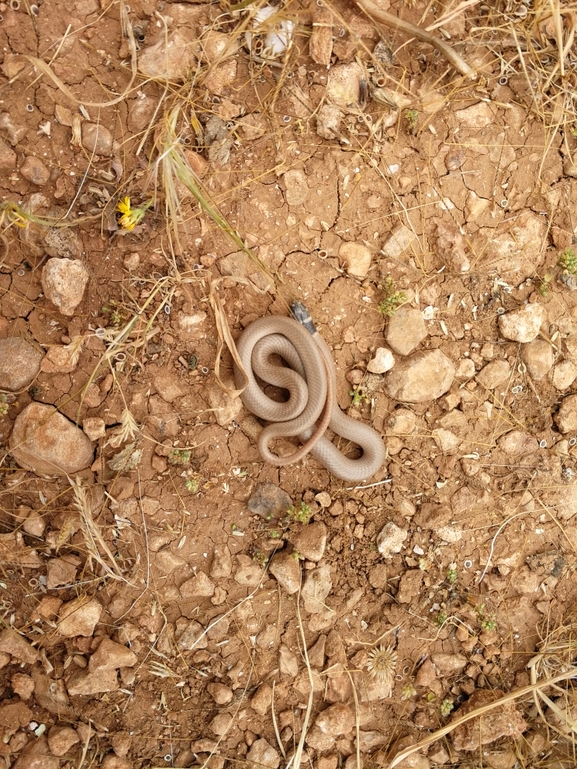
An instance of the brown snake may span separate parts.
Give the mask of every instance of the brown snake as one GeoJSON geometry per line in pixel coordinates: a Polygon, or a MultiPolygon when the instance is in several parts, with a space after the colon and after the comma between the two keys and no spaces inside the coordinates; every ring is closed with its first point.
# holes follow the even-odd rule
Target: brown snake
{"type": "MultiPolygon", "coordinates": [[[[347,481],[358,482],[368,479],[379,470],[385,460],[385,449],[380,436],[374,429],[345,415],[336,404],[336,371],[330,350],[316,329],[308,313],[302,304],[294,302],[291,309],[297,319],[280,316],[269,316],[256,320],[245,329],[237,342],[237,349],[249,383],[240,395],[246,408],[258,417],[270,423],[262,432],[258,440],[259,452],[264,460],[278,467],[296,462],[309,453],[336,477],[347,481]],[[359,445],[363,452],[359,459],[348,459],[324,434],[327,427],[345,439],[359,445]],[[303,445],[288,457],[279,457],[270,451],[269,444],[276,438],[298,436],[303,445]],[[289,391],[289,400],[281,404],[269,398],[258,384],[255,374],[263,381],[289,391]],[[273,355],[280,356],[290,367],[276,364],[271,360],[273,355]],[[320,425],[314,427],[321,416],[320,425]]],[[[235,365],[235,380],[239,390],[245,382],[243,374],[235,365]]]]}

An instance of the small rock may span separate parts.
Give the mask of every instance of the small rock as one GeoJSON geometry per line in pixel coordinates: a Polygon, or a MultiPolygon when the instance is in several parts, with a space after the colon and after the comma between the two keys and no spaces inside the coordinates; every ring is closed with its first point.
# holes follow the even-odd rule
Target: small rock
{"type": "Polygon", "coordinates": [[[464,358],[459,360],[455,374],[458,379],[469,379],[475,376],[476,369],[474,362],[468,358],[464,358]]]}
{"type": "Polygon", "coordinates": [[[325,491],[315,494],[315,499],[319,504],[321,508],[327,508],[330,506],[332,501],[329,493],[325,491]]]}
{"type": "Polygon", "coordinates": [[[44,237],[44,242],[46,251],[50,256],[70,259],[74,260],[80,259],[84,250],[82,241],[80,236],[76,230],[72,228],[51,228],[46,233],[44,237]]]}
{"type": "Polygon", "coordinates": [[[267,520],[284,517],[289,509],[292,505],[292,501],[289,495],[283,490],[271,483],[267,482],[256,487],[247,504],[249,511],[259,515],[267,520]]]}
{"type": "Polygon", "coordinates": [[[208,63],[213,63],[228,56],[236,55],[237,47],[236,41],[230,35],[210,29],[202,36],[201,42],[201,54],[202,60],[208,63]]]}
{"type": "Polygon", "coordinates": [[[58,757],[50,755],[47,736],[43,735],[37,739],[33,738],[24,748],[16,761],[12,766],[12,769],[59,769],[60,765],[60,761],[58,757]]]}
{"type": "Polygon", "coordinates": [[[423,579],[423,572],[419,569],[407,570],[401,577],[397,594],[397,601],[402,604],[410,604],[421,594],[423,579]]]}
{"type": "Polygon", "coordinates": [[[299,169],[290,169],[283,174],[283,178],[285,186],[285,197],[286,201],[289,206],[299,206],[304,203],[309,193],[308,185],[303,171],[299,169]]]}
{"type": "Polygon", "coordinates": [[[125,757],[128,753],[132,745],[133,740],[131,734],[126,731],[120,731],[110,735],[110,742],[113,749],[117,756],[121,757],[125,757]]]}
{"type": "Polygon", "coordinates": [[[308,572],[302,588],[301,595],[305,610],[312,614],[320,613],[326,609],[325,600],[332,588],[332,581],[329,567],[325,565],[316,568],[308,572]]]}
{"type": "Polygon", "coordinates": [[[20,170],[21,176],[36,185],[41,186],[45,185],[50,179],[50,171],[40,159],[34,156],[28,156],[21,165],[20,170]]]}
{"type": "Polygon", "coordinates": [[[10,439],[10,445],[14,458],[21,467],[42,475],[73,475],[91,464],[93,457],[93,445],[85,434],[52,406],[32,402],[16,418],[10,439]]]}
{"type": "Polygon", "coordinates": [[[85,597],[80,597],[69,602],[63,604],[59,612],[58,625],[58,631],[61,636],[66,637],[84,636],[87,637],[92,635],[101,615],[103,606],[94,598],[87,601],[85,597]]]}
{"type": "Polygon", "coordinates": [[[210,69],[205,76],[203,84],[210,93],[217,94],[221,94],[224,88],[229,85],[235,80],[237,71],[237,58],[230,58],[210,69]]]}
{"type": "Polygon", "coordinates": [[[339,137],[341,132],[341,123],[343,116],[343,112],[339,106],[332,104],[324,103],[319,109],[317,113],[316,132],[321,138],[332,140],[339,137]]]}
{"type": "Polygon", "coordinates": [[[492,769],[513,769],[517,764],[517,755],[515,751],[511,749],[507,750],[491,751],[484,750],[482,754],[484,764],[492,769]]]}
{"type": "MultiPolygon", "coordinates": [[[[363,753],[371,752],[388,743],[390,738],[389,736],[377,731],[359,731],[359,743],[360,751],[363,753]]],[[[356,759],[355,764],[356,766],[356,759]]]]}
{"type": "Polygon", "coordinates": [[[193,649],[205,649],[207,646],[207,637],[203,627],[198,621],[189,621],[185,620],[178,628],[176,635],[178,648],[183,651],[189,651],[193,649]]]}
{"type": "Polygon", "coordinates": [[[48,745],[52,754],[59,757],[64,756],[73,745],[77,744],[80,740],[78,733],[73,728],[66,726],[53,726],[48,733],[48,745]]]}
{"type": "Polygon", "coordinates": [[[109,157],[112,155],[113,143],[113,137],[109,130],[101,124],[97,124],[85,121],[82,125],[81,134],[82,146],[89,152],[100,156],[109,157]]]}
{"type": "Polygon", "coordinates": [[[503,337],[510,340],[524,343],[531,342],[536,338],[539,333],[540,328],[546,317],[546,312],[543,306],[536,304],[527,304],[518,310],[499,316],[498,322],[500,331],[503,337]]]}
{"type": "Polygon", "coordinates": [[[152,382],[158,394],[166,402],[171,403],[178,398],[187,394],[188,388],[185,381],[179,375],[176,371],[171,370],[154,372],[152,376],[152,382]]]}
{"type": "Polygon", "coordinates": [[[260,715],[264,716],[268,711],[271,706],[272,700],[272,688],[267,684],[262,684],[257,690],[250,702],[251,707],[260,715]]]}
{"type": "Polygon", "coordinates": [[[501,450],[507,454],[512,456],[519,455],[528,456],[538,450],[539,446],[537,439],[533,436],[520,430],[514,430],[501,437],[498,441],[498,445],[501,450]]]}
{"type": "Polygon", "coordinates": [[[217,423],[221,426],[227,426],[238,417],[242,410],[243,406],[241,398],[237,396],[231,397],[218,386],[208,391],[208,398],[209,404],[216,418],[217,423]]]}
{"type": "Polygon", "coordinates": [[[400,257],[418,238],[415,232],[410,228],[405,225],[400,225],[393,231],[388,239],[383,246],[382,253],[389,258],[396,259],[400,257]]]}
{"type": "Polygon", "coordinates": [[[577,432],[577,394],[566,396],[562,402],[558,412],[554,415],[554,419],[560,431],[564,434],[572,432],[577,432]]]}
{"type": "Polygon", "coordinates": [[[405,305],[399,308],[389,319],[385,339],[394,352],[400,355],[406,356],[413,352],[417,347],[427,336],[427,332],[421,311],[417,309],[405,305]]]}
{"type": "Polygon", "coordinates": [[[507,381],[511,375],[511,368],[509,364],[506,360],[494,360],[487,364],[477,375],[477,381],[484,387],[489,390],[494,389],[507,381]]]}
{"type": "Polygon", "coordinates": [[[116,691],[119,687],[116,670],[109,669],[92,673],[88,670],[83,670],[77,673],[73,674],[67,682],[67,689],[70,696],[87,696],[112,691],[116,691]]]}
{"type": "Polygon", "coordinates": [[[319,714],[315,722],[315,726],[320,729],[323,733],[335,736],[345,735],[352,731],[355,725],[355,717],[354,713],[350,707],[342,703],[335,703],[319,714]]]}
{"type": "Polygon", "coordinates": [[[367,365],[367,370],[372,373],[379,374],[385,373],[393,368],[395,361],[393,354],[388,348],[377,348],[373,358],[367,365]]]}
{"type": "Polygon", "coordinates": [[[297,552],[309,561],[318,562],[322,559],[325,551],[327,539],[327,529],[324,523],[320,522],[316,522],[306,526],[291,540],[294,547],[297,552]]]}
{"type": "Polygon", "coordinates": [[[17,159],[17,155],[8,145],[4,140],[0,138],[0,171],[7,175],[16,167],[17,159]]]}
{"type": "Polygon", "coordinates": [[[437,349],[432,351],[418,352],[396,363],[395,368],[385,376],[385,389],[390,398],[411,403],[421,403],[431,401],[439,397],[449,390],[454,379],[455,369],[450,359],[437,349]]]}
{"type": "MultiPolygon", "coordinates": [[[[517,741],[528,726],[513,703],[509,702],[486,712],[482,715],[456,727],[451,733],[454,750],[479,751],[480,746],[489,744],[503,737],[508,737],[517,741]]],[[[503,692],[496,690],[481,690],[473,692],[470,697],[454,714],[453,721],[481,707],[494,702],[503,696],[503,692]]]]}
{"type": "Polygon", "coordinates": [[[334,736],[324,733],[316,725],[308,731],[305,741],[309,747],[319,752],[323,752],[329,750],[334,747],[335,741],[334,736]]]}
{"type": "Polygon", "coordinates": [[[387,425],[388,431],[394,435],[409,435],[415,430],[417,418],[414,412],[403,408],[397,408],[392,414],[387,421],[387,425]]]}
{"type": "Polygon", "coordinates": [[[328,100],[334,104],[342,106],[346,106],[350,104],[355,104],[359,101],[360,89],[360,83],[364,73],[358,62],[353,62],[349,64],[338,64],[332,67],[329,71],[325,93],[328,100]]]}
{"type": "Polygon", "coordinates": [[[133,651],[126,647],[113,641],[109,637],[104,637],[97,649],[90,658],[88,667],[89,671],[95,673],[101,671],[115,670],[127,667],[133,667],[139,659],[133,651]]]}
{"type": "Polygon", "coordinates": [[[86,417],[82,423],[82,428],[84,432],[92,442],[104,437],[106,433],[105,428],[105,423],[103,419],[99,417],[86,417]]]}
{"type": "Polygon", "coordinates": [[[69,698],[63,681],[52,679],[35,668],[33,668],[31,673],[35,686],[34,697],[38,705],[54,715],[60,716],[69,711],[69,698]]]}
{"type": "Polygon", "coordinates": [[[432,431],[432,437],[439,448],[443,453],[448,455],[456,452],[460,445],[460,439],[452,431],[441,428],[437,428],[432,431]]]}
{"type": "Polygon", "coordinates": [[[290,595],[297,593],[300,588],[301,580],[301,572],[299,560],[292,554],[287,553],[283,551],[275,554],[270,562],[269,569],[270,573],[275,577],[283,590],[290,595]]]}
{"type": "Polygon", "coordinates": [[[396,526],[393,522],[389,521],[383,528],[377,537],[377,547],[380,554],[384,557],[389,557],[401,551],[404,542],[408,536],[408,530],[396,526]]]}
{"type": "Polygon", "coordinates": [[[347,274],[360,278],[364,278],[367,274],[370,268],[372,260],[372,254],[370,249],[366,246],[360,243],[350,242],[343,242],[339,249],[339,258],[346,270],[347,274]]]}
{"type": "Polygon", "coordinates": [[[442,675],[447,676],[455,675],[464,669],[468,662],[467,658],[463,655],[457,654],[439,653],[433,653],[431,657],[432,661],[436,668],[442,675]]]}
{"type": "Polygon", "coordinates": [[[53,558],[48,561],[47,568],[47,581],[46,586],[49,591],[63,585],[73,585],[76,579],[77,565],[67,558],[53,558]]]}
{"type": "Polygon", "coordinates": [[[140,254],[137,252],[132,252],[125,257],[123,263],[125,267],[129,271],[133,271],[137,270],[140,265],[141,261],[140,254]]]}
{"type": "Polygon", "coordinates": [[[418,670],[415,679],[415,685],[429,689],[430,689],[437,677],[437,673],[430,658],[425,660],[418,670]]]}
{"type": "Polygon", "coordinates": [[[156,568],[161,575],[167,575],[172,573],[178,569],[183,569],[186,565],[186,561],[181,557],[172,552],[169,547],[161,549],[156,555],[154,564],[156,568]]]}
{"type": "Polygon", "coordinates": [[[34,664],[38,658],[38,653],[27,640],[16,631],[9,628],[6,628],[0,632],[0,651],[9,654],[14,659],[27,664],[34,664]]]}
{"type": "Polygon", "coordinates": [[[107,754],[103,759],[101,764],[100,769],[133,769],[133,763],[126,758],[118,756],[113,754],[107,754]]]}
{"type": "Polygon", "coordinates": [[[215,590],[215,585],[205,573],[199,570],[196,575],[182,584],[179,589],[181,596],[186,599],[197,597],[213,597],[215,590]]]}
{"type": "Polygon", "coordinates": [[[11,681],[12,690],[23,700],[27,700],[31,697],[35,687],[33,679],[28,675],[20,673],[17,673],[12,676],[11,681]]]}
{"type": "Polygon", "coordinates": [[[277,769],[280,763],[280,756],[276,750],[268,743],[266,739],[262,738],[255,741],[252,745],[246,756],[246,761],[253,766],[264,767],[268,767],[271,769],[277,769]]]}
{"type": "Polygon", "coordinates": [[[214,550],[212,563],[211,564],[210,576],[214,579],[219,579],[228,578],[232,572],[232,559],[230,551],[227,545],[217,545],[214,550]]]}
{"type": "Polygon", "coordinates": [[[462,126],[478,130],[494,124],[496,117],[494,110],[491,105],[484,102],[478,102],[478,103],[463,109],[455,111],[455,116],[462,126]]]}
{"type": "Polygon", "coordinates": [[[232,701],[234,695],[232,689],[229,687],[219,683],[211,683],[207,685],[207,690],[214,700],[217,705],[225,705],[232,701]]]}
{"type": "Polygon", "coordinates": [[[264,570],[254,561],[249,556],[240,554],[237,558],[238,567],[234,575],[234,580],[239,584],[243,586],[252,587],[261,583],[265,575],[264,570]]]}
{"type": "Polygon", "coordinates": [[[295,653],[290,650],[286,645],[281,644],[279,651],[279,667],[281,674],[287,675],[293,678],[297,676],[299,668],[298,659],[295,653]]]}
{"type": "Polygon", "coordinates": [[[67,346],[56,346],[49,348],[41,364],[41,370],[47,373],[72,373],[77,367],[78,363],[72,350],[67,346]]]}
{"type": "Polygon", "coordinates": [[[378,564],[369,571],[368,579],[371,586],[376,589],[382,589],[386,587],[388,576],[388,570],[386,564],[378,564]]]}
{"type": "Polygon", "coordinates": [[[0,338],[0,390],[8,390],[13,392],[25,389],[30,385],[39,372],[44,355],[41,351],[23,339],[16,337],[0,338]]]}
{"type": "Polygon", "coordinates": [[[556,389],[561,391],[565,390],[571,386],[577,377],[577,364],[570,360],[564,360],[557,364],[553,369],[551,379],[551,383],[556,389]]]}
{"type": "Polygon", "coordinates": [[[85,288],[89,278],[88,272],[81,261],[69,259],[52,258],[47,261],[42,271],[41,283],[46,297],[65,315],[71,316],[82,300],[85,288]]]}

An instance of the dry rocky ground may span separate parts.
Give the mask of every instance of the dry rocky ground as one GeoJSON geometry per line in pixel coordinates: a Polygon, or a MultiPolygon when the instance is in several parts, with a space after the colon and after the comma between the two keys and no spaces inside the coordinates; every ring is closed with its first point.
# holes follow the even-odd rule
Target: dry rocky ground
{"type": "MultiPolygon", "coordinates": [[[[251,16],[227,6],[131,0],[130,7],[96,0],[45,0],[39,5],[0,2],[0,192],[4,208],[0,271],[0,607],[0,767],[16,769],[265,766],[302,763],[324,769],[388,766],[396,753],[467,714],[537,680],[563,673],[573,661],[577,508],[577,294],[569,248],[577,238],[573,114],[562,108],[555,54],[569,30],[569,11],[555,18],[539,4],[471,4],[443,24],[442,33],[480,75],[475,81],[460,75],[432,47],[372,23],[349,3],[285,4],[273,38],[253,33],[251,16]],[[335,479],[311,458],[281,469],[262,463],[255,444],[261,425],[217,381],[232,382],[232,362],[214,318],[228,325],[234,338],[257,316],[286,313],[292,298],[304,302],[335,356],[340,407],[381,432],[388,458],[378,475],[357,486],[335,479]],[[168,189],[160,158],[171,114],[180,150],[226,218],[266,268],[264,273],[198,205],[180,180],[181,218],[166,229],[168,189]],[[118,224],[115,206],[127,194],[135,207],[156,201],[133,230],[118,224]],[[513,30],[524,52],[538,44],[545,77],[511,43],[513,30]]],[[[542,698],[523,695],[458,726],[398,766],[411,767],[573,767],[574,698],[562,681],[542,698]]],[[[419,2],[389,9],[424,28],[457,6],[419,2]]]]}

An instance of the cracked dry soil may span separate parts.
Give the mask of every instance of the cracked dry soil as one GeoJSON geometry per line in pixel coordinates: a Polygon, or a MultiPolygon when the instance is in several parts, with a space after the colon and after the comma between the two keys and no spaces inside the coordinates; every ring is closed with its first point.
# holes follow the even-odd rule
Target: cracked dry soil
{"type": "MultiPolygon", "coordinates": [[[[289,69],[251,63],[245,48],[234,51],[234,77],[181,90],[139,77],[134,89],[112,106],[83,108],[29,64],[30,54],[51,61],[55,75],[84,103],[111,99],[130,83],[129,51],[121,35],[120,6],[89,0],[43,0],[36,15],[23,3],[1,3],[0,195],[40,215],[83,219],[70,230],[10,226],[4,233],[0,278],[0,340],[26,339],[39,359],[26,385],[2,382],[0,586],[3,629],[0,633],[0,765],[17,769],[177,767],[286,764],[299,740],[311,689],[313,704],[303,758],[321,769],[357,766],[387,766],[393,754],[473,707],[531,681],[527,667],[548,629],[573,621],[577,496],[574,483],[577,418],[571,398],[577,374],[577,295],[556,260],[575,240],[576,180],[565,172],[573,135],[547,130],[528,102],[523,76],[503,78],[491,47],[465,43],[481,12],[470,8],[446,26],[459,49],[484,76],[474,84],[455,74],[423,43],[401,46],[388,72],[418,116],[416,126],[378,101],[342,109],[340,130],[329,138],[315,113],[324,101],[328,72],[307,54],[312,9],[294,5],[300,23],[289,69]],[[257,316],[286,313],[290,299],[303,301],[335,356],[340,407],[382,433],[388,460],[371,482],[358,488],[334,479],[311,458],[280,469],[262,463],[255,445],[260,426],[237,399],[225,398],[215,375],[232,382],[232,360],[222,351],[209,297],[216,290],[234,338],[257,316]],[[272,284],[182,190],[184,221],[175,255],[166,234],[162,198],[133,232],[118,231],[113,208],[122,194],[144,203],[150,195],[157,121],[177,92],[190,107],[180,133],[189,158],[226,217],[273,276],[272,284]],[[15,421],[32,403],[52,406],[88,434],[90,461],[72,478],[40,472],[35,454],[19,461],[12,436],[15,421]],[[41,279],[47,259],[80,259],[90,276],[81,300],[66,316],[47,297],[41,279]],[[408,357],[436,351],[448,359],[449,386],[438,396],[420,379],[418,396],[406,397],[408,357]],[[502,318],[533,304],[544,308],[531,338],[503,332],[502,318]],[[388,374],[370,372],[378,348],[392,348],[396,366],[388,374]],[[390,319],[378,310],[393,285],[407,301],[390,319]],[[114,336],[136,317],[125,348],[102,362],[114,336]],[[273,497],[267,509],[253,500],[264,484],[273,497]],[[138,425],[129,435],[121,430],[126,410],[138,425]],[[204,146],[191,128],[195,113],[204,127],[204,146]],[[395,370],[403,372],[398,391],[390,385],[395,370]]],[[[568,742],[561,737],[553,753],[537,710],[526,700],[438,741],[403,766],[542,766],[545,756],[572,767],[568,742]]],[[[142,51],[185,22],[199,36],[209,27],[230,34],[234,24],[219,6],[133,1],[128,12],[142,51]]],[[[345,65],[371,52],[380,38],[375,28],[347,3],[337,3],[332,64],[345,65]]],[[[417,23],[427,8],[392,8],[417,23]]],[[[405,41],[389,31],[383,36],[394,51],[405,41]]]]}

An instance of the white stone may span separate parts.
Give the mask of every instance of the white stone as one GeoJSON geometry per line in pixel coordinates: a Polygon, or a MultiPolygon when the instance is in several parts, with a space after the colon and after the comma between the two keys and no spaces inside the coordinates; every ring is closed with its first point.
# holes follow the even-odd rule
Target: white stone
{"type": "Polygon", "coordinates": [[[500,331],[503,337],[510,340],[525,343],[533,341],[537,336],[541,326],[546,316],[545,308],[539,304],[528,304],[517,310],[513,311],[500,316],[498,321],[500,331]]]}

